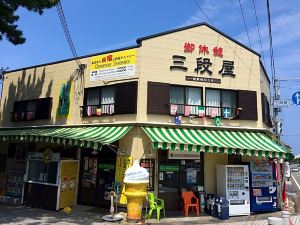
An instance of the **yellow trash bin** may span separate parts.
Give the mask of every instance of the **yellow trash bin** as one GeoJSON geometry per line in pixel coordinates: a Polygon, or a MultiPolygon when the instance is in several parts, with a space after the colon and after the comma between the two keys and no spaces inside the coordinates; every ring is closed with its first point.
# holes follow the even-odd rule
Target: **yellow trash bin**
{"type": "Polygon", "coordinates": [[[125,191],[124,193],[127,198],[127,220],[131,222],[135,221],[137,223],[140,219],[141,221],[143,201],[144,202],[147,195],[147,186],[149,182],[149,175],[148,171],[144,168],[140,167],[138,161],[135,161],[132,167],[128,168],[125,173],[124,183],[125,185],[125,191]]]}

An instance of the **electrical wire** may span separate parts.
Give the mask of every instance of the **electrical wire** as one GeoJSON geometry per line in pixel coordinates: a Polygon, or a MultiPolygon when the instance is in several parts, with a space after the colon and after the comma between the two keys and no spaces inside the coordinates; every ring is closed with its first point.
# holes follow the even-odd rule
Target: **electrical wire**
{"type": "Polygon", "coordinates": [[[266,67],[265,59],[264,55],[264,51],[263,51],[261,38],[259,26],[258,20],[257,13],[254,0],[252,0],[254,13],[255,15],[257,30],[258,35],[260,44],[261,52],[263,60],[264,66],[266,67]]]}
{"type": "Polygon", "coordinates": [[[274,83],[275,77],[276,79],[275,75],[276,73],[275,69],[274,54],[272,41],[273,37],[272,39],[272,33],[271,20],[270,9],[269,0],[267,0],[267,7],[268,21],[268,25],[269,31],[268,29],[269,34],[270,54],[271,65],[272,79],[274,83]]]}
{"type": "Polygon", "coordinates": [[[209,23],[213,25],[212,20],[211,22],[209,18],[204,11],[200,6],[196,0],[194,0],[194,2],[198,7],[204,16],[205,16],[209,23]]]}
{"type": "Polygon", "coordinates": [[[79,59],[78,60],[78,56],[71,37],[68,27],[63,10],[61,3],[62,2],[58,2],[58,4],[56,6],[57,11],[62,27],[67,41],[70,49],[75,60],[78,65],[79,68],[81,68],[81,63],[79,59]]]}
{"type": "Polygon", "coordinates": [[[241,3],[241,1],[239,0],[239,4],[241,11],[242,15],[245,28],[247,35],[248,40],[250,48],[252,48],[249,35],[248,30],[246,23],[245,17],[243,11],[241,3]]]}

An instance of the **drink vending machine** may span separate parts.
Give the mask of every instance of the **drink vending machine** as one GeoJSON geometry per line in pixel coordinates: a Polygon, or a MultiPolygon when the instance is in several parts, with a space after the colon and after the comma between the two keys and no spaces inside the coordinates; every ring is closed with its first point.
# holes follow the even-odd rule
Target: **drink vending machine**
{"type": "Polygon", "coordinates": [[[226,197],[229,201],[229,216],[250,215],[250,201],[249,178],[249,172],[248,165],[217,165],[217,194],[221,197],[226,197]]]}
{"type": "Polygon", "coordinates": [[[273,164],[266,160],[261,161],[255,161],[250,163],[250,180],[251,188],[250,192],[251,206],[251,212],[268,211],[276,211],[278,206],[277,203],[277,190],[275,176],[275,172],[273,168],[273,164]]]}

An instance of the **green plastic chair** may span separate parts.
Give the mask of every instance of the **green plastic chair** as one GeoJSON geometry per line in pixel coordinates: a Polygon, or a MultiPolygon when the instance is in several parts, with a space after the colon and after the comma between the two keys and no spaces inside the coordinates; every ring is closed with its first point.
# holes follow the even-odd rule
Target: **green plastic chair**
{"type": "Polygon", "coordinates": [[[160,219],[160,213],[161,209],[163,209],[164,215],[165,218],[165,207],[164,200],[162,199],[157,198],[154,193],[149,193],[148,196],[148,200],[150,208],[148,213],[147,215],[147,219],[150,219],[152,215],[153,211],[156,211],[157,217],[157,221],[161,220],[160,219]]]}

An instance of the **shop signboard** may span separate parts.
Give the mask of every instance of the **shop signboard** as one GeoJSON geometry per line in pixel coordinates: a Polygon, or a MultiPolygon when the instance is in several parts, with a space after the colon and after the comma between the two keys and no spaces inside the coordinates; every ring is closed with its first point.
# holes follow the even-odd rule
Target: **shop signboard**
{"type": "Polygon", "coordinates": [[[168,151],[168,159],[182,159],[199,160],[200,158],[200,152],[196,152],[180,151],[168,151]]]}
{"type": "Polygon", "coordinates": [[[175,165],[160,165],[160,171],[163,172],[178,172],[179,170],[179,166],[175,165]]]}
{"type": "Polygon", "coordinates": [[[155,168],[155,159],[141,159],[140,164],[141,167],[146,168],[149,174],[149,181],[148,188],[147,186],[148,191],[154,191],[154,184],[155,168]]]}
{"type": "Polygon", "coordinates": [[[136,54],[136,49],[131,49],[129,50],[121,51],[104,54],[92,57],[90,63],[90,81],[110,80],[117,79],[121,79],[130,77],[135,76],[136,54]]]}

